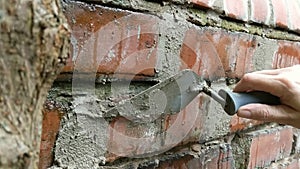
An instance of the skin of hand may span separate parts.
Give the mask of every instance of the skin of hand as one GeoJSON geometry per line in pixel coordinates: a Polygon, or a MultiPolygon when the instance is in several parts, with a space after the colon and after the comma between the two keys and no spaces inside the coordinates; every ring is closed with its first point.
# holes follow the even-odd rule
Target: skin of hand
{"type": "Polygon", "coordinates": [[[285,124],[300,128],[300,64],[295,66],[279,69],[258,71],[256,72],[245,74],[242,78],[237,84],[234,89],[235,92],[265,91],[279,97],[282,105],[276,105],[254,104],[250,104],[240,107],[237,114],[240,117],[258,120],[270,122],[276,122],[281,124],[285,124]]]}

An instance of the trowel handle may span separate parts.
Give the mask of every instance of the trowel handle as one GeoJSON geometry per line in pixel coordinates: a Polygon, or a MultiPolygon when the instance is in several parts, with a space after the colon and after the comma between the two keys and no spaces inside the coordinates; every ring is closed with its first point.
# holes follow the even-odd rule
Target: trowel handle
{"type": "Polygon", "coordinates": [[[280,98],[269,93],[264,92],[260,91],[257,91],[245,93],[239,93],[228,91],[222,89],[217,93],[225,100],[225,104],[224,109],[226,113],[230,115],[234,115],[238,110],[241,106],[252,103],[258,103],[272,105],[279,105],[280,103],[280,98]]]}

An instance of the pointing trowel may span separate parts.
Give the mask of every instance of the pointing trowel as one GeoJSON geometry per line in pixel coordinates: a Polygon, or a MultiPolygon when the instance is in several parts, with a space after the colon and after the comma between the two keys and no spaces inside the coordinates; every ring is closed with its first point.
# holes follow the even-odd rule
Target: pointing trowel
{"type": "Polygon", "coordinates": [[[187,106],[198,94],[202,92],[206,94],[212,98],[219,103],[220,103],[224,110],[228,115],[234,115],[241,106],[252,103],[259,103],[271,105],[276,105],[280,104],[280,99],[277,97],[265,92],[257,91],[245,93],[237,93],[230,91],[222,89],[217,92],[210,88],[203,79],[194,72],[192,70],[186,69],[171,77],[153,86],[129,99],[125,100],[114,107],[108,110],[105,114],[110,115],[108,116],[115,115],[129,116],[134,119],[130,120],[139,120],[147,118],[147,117],[156,116],[169,113],[170,114],[178,112],[187,106]]]}

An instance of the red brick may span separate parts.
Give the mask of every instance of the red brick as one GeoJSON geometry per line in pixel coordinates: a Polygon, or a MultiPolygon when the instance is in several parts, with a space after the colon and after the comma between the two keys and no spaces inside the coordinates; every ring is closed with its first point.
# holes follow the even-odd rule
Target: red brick
{"type": "Polygon", "coordinates": [[[180,55],[182,64],[182,69],[188,68],[193,70],[199,74],[212,80],[217,78],[226,76],[227,77],[238,78],[243,76],[247,72],[253,71],[253,63],[252,59],[257,45],[257,41],[251,36],[245,34],[231,33],[220,30],[215,31],[208,29],[202,31],[194,29],[191,29],[186,32],[180,55]]]}
{"type": "Polygon", "coordinates": [[[263,166],[266,164],[270,163],[271,161],[280,159],[280,158],[289,156],[291,152],[293,140],[293,133],[291,128],[287,128],[280,131],[264,135],[261,135],[253,139],[252,142],[250,153],[250,160],[249,165],[252,169],[252,167],[263,166]]]}
{"type": "Polygon", "coordinates": [[[155,154],[164,152],[174,147],[179,144],[185,144],[189,142],[193,142],[199,140],[199,132],[202,128],[204,118],[203,117],[202,101],[199,96],[195,98],[187,107],[177,114],[173,115],[166,115],[162,117],[158,117],[158,119],[152,122],[142,123],[135,123],[130,120],[123,117],[117,117],[110,123],[108,148],[107,161],[111,162],[122,156],[130,156],[137,157],[156,153],[155,154]]]}
{"type": "Polygon", "coordinates": [[[168,142],[173,142],[177,144],[179,143],[184,144],[191,142],[195,142],[199,141],[199,134],[200,132],[204,132],[202,128],[204,123],[205,117],[204,115],[207,114],[205,107],[209,98],[204,99],[203,95],[201,94],[200,94],[184,109],[178,114],[170,115],[168,115],[164,118],[163,129],[168,135],[166,138],[168,142]]]}
{"type": "Polygon", "coordinates": [[[269,24],[270,21],[271,11],[269,3],[269,0],[251,0],[251,20],[255,22],[267,24],[269,24]]]}
{"type": "Polygon", "coordinates": [[[215,0],[191,0],[191,2],[199,6],[207,8],[212,8],[213,4],[215,0]]]}
{"type": "Polygon", "coordinates": [[[300,44],[297,42],[279,41],[278,42],[278,46],[279,46],[277,50],[274,54],[273,61],[273,68],[279,68],[288,67],[293,65],[300,64],[300,44]]]}
{"type": "Polygon", "coordinates": [[[107,74],[119,73],[124,74],[140,74],[149,76],[153,76],[156,65],[158,32],[158,19],[154,16],[119,10],[98,6],[94,6],[73,2],[66,7],[65,14],[71,28],[72,34],[72,47],[71,52],[72,56],[63,70],[63,72],[72,72],[75,68],[77,72],[95,72],[107,74]]]}
{"type": "Polygon", "coordinates": [[[293,133],[292,128],[288,127],[281,127],[277,128],[267,128],[263,130],[259,130],[243,135],[239,138],[237,138],[237,144],[232,145],[234,150],[235,160],[237,167],[241,166],[245,166],[245,161],[247,161],[247,168],[262,168],[270,165],[273,161],[277,161],[286,157],[290,156],[292,148],[293,142],[293,133]]]}
{"type": "Polygon", "coordinates": [[[236,19],[238,19],[244,21],[248,21],[248,1],[246,0],[235,1],[231,0],[224,0],[224,8],[225,14],[229,17],[236,19]]]}
{"type": "Polygon", "coordinates": [[[249,119],[239,117],[236,115],[234,115],[231,120],[230,123],[230,130],[231,132],[235,132],[246,129],[252,127],[265,123],[262,121],[260,121],[249,119]]]}
{"type": "Polygon", "coordinates": [[[53,150],[57,135],[59,131],[61,118],[62,118],[63,113],[56,109],[54,110],[43,109],[43,114],[42,130],[41,139],[40,149],[39,160],[39,169],[45,169],[51,166],[52,166],[53,160],[53,150]]]}
{"type": "Polygon", "coordinates": [[[177,159],[165,161],[160,162],[158,169],[166,169],[164,168],[173,169],[199,169],[203,168],[214,169],[229,169],[234,168],[234,162],[232,157],[232,153],[229,145],[227,144],[223,144],[225,145],[217,146],[213,146],[208,148],[204,151],[199,153],[199,158],[196,158],[190,155],[187,155],[179,159],[177,159]]]}
{"type": "Polygon", "coordinates": [[[299,20],[300,16],[300,4],[298,0],[289,0],[287,4],[288,5],[289,17],[289,23],[292,25],[290,25],[292,30],[294,30],[298,32],[300,32],[300,24],[299,20]]]}
{"type": "Polygon", "coordinates": [[[193,156],[191,155],[186,155],[178,159],[165,161],[161,162],[160,162],[158,167],[155,168],[157,169],[188,169],[188,165],[189,161],[192,161],[193,160],[193,156]]]}
{"type": "Polygon", "coordinates": [[[275,25],[282,28],[287,28],[288,26],[288,16],[287,5],[287,1],[285,0],[271,0],[273,9],[274,17],[275,21],[275,25]]]}
{"type": "Polygon", "coordinates": [[[109,156],[112,161],[120,157],[125,156],[132,156],[137,157],[149,153],[153,152],[152,146],[155,142],[160,141],[160,137],[154,137],[161,131],[160,124],[151,124],[153,125],[135,123],[130,120],[123,117],[117,117],[110,123],[110,127],[108,129],[109,135],[108,148],[108,152],[111,153],[109,156]],[[114,154],[115,156],[110,155],[114,154]]]}

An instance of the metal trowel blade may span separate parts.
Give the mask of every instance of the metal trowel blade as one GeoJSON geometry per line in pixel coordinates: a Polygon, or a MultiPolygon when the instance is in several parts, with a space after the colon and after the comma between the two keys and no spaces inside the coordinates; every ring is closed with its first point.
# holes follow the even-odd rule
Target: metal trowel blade
{"type": "Polygon", "coordinates": [[[173,114],[178,112],[187,106],[199,93],[200,91],[190,90],[191,87],[197,85],[199,82],[199,76],[191,70],[186,69],[171,77],[153,86],[129,99],[122,102],[117,105],[109,110],[105,114],[108,116],[115,116],[120,115],[125,117],[129,117],[133,120],[144,120],[148,118],[153,119],[163,114],[173,114]]]}

